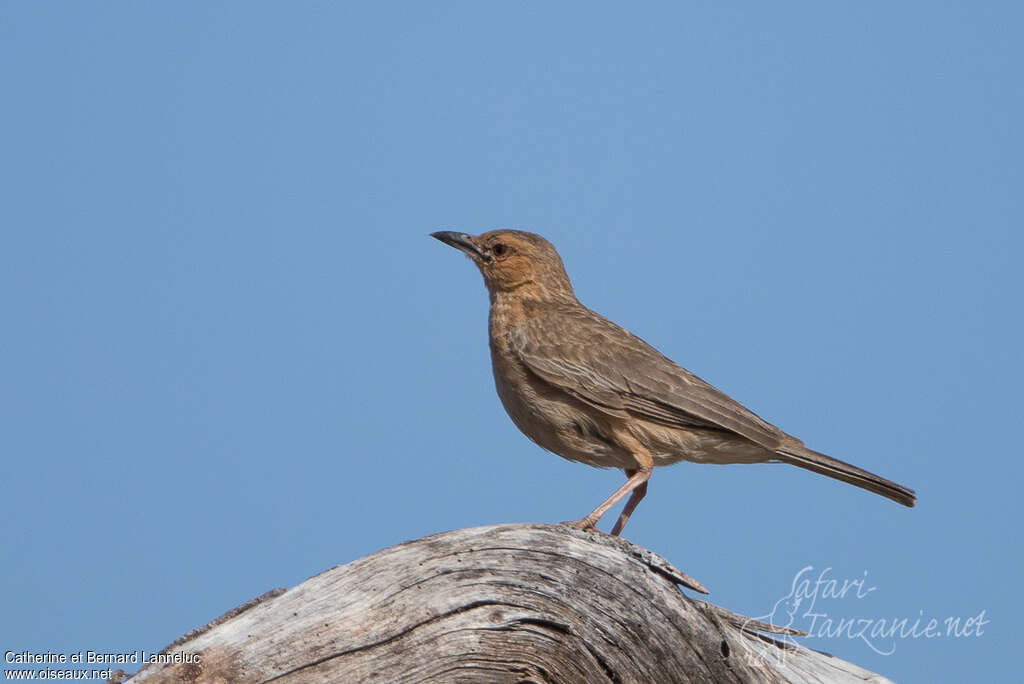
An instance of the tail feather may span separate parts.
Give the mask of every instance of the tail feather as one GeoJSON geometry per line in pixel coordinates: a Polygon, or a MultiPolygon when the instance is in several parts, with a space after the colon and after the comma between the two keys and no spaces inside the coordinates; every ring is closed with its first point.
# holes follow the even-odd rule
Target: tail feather
{"type": "Polygon", "coordinates": [[[782,448],[777,453],[782,461],[856,486],[888,498],[905,506],[914,507],[917,495],[913,490],[847,463],[804,447],[782,448]]]}

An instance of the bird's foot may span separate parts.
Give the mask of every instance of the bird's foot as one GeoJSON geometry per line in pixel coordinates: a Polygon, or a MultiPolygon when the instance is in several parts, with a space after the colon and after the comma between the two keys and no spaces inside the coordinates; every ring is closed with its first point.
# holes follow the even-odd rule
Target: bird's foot
{"type": "Polygon", "coordinates": [[[588,517],[574,521],[562,521],[560,524],[576,528],[582,530],[596,530],[596,520],[592,520],[588,517]]]}

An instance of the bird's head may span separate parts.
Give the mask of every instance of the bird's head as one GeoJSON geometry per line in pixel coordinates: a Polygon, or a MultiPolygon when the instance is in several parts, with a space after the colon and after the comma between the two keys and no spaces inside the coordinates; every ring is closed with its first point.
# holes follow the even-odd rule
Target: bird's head
{"type": "Polygon", "coordinates": [[[433,237],[465,253],[478,267],[492,296],[502,293],[513,292],[520,296],[538,299],[552,299],[575,298],[572,287],[561,259],[553,245],[541,236],[529,232],[512,230],[495,230],[476,236],[456,232],[444,231],[432,233],[433,237]]]}

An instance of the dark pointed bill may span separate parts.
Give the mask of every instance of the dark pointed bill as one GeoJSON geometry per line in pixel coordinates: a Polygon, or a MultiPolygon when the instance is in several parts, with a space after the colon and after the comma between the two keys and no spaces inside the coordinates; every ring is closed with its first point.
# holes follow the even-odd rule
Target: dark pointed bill
{"type": "Polygon", "coordinates": [[[446,244],[462,251],[471,257],[483,258],[485,256],[474,243],[470,235],[463,233],[448,231],[439,231],[431,234],[432,237],[446,244]]]}

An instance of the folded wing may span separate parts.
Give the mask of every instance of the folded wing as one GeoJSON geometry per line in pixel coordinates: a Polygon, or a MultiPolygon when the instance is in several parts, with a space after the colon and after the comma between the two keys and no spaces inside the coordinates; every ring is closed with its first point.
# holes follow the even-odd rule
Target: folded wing
{"type": "Polygon", "coordinates": [[[512,330],[509,340],[520,360],[536,375],[598,409],[620,416],[628,415],[670,426],[733,432],[771,451],[777,450],[787,437],[780,429],[765,421],[736,401],[667,358],[645,342],[619,326],[585,308],[566,308],[533,318],[512,330]]]}

